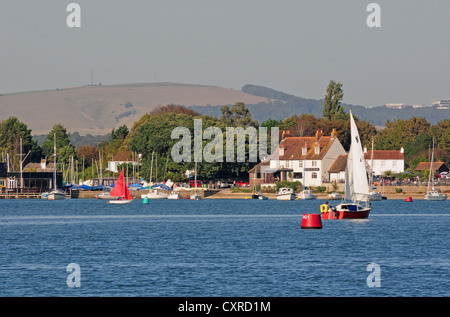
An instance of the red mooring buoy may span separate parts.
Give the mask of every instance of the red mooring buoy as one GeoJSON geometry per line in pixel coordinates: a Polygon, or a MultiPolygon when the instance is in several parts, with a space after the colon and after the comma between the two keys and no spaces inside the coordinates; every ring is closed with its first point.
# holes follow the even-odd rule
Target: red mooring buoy
{"type": "Polygon", "coordinates": [[[404,200],[407,202],[412,202],[412,197],[408,197],[404,200]]]}
{"type": "Polygon", "coordinates": [[[322,225],[321,218],[320,214],[303,214],[302,219],[301,228],[304,229],[322,229],[322,225]]]}

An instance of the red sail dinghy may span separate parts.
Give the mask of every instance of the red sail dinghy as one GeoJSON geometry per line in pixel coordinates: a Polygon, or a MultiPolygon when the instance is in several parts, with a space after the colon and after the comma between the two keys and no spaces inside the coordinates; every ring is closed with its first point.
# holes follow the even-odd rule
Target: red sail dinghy
{"type": "Polygon", "coordinates": [[[111,200],[107,202],[110,204],[127,204],[131,203],[133,199],[128,188],[126,183],[124,179],[124,173],[123,169],[122,169],[113,189],[110,194],[110,196],[120,197],[116,200],[111,200]]]}

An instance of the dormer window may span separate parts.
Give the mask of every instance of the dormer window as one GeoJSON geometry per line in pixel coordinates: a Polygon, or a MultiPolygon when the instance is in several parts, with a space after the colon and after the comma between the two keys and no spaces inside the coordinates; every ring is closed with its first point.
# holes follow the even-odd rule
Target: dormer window
{"type": "Polygon", "coordinates": [[[315,154],[320,154],[320,146],[315,146],[315,154]]]}
{"type": "Polygon", "coordinates": [[[307,153],[307,148],[305,147],[303,148],[302,149],[302,155],[306,155],[307,153]]]}

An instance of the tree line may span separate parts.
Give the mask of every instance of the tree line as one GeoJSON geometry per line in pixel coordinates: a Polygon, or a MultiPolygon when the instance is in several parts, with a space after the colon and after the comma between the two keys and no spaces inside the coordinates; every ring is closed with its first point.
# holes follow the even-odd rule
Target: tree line
{"type": "MultiPolygon", "coordinates": [[[[309,114],[300,114],[281,119],[268,119],[259,124],[252,116],[247,106],[241,101],[231,106],[225,105],[221,107],[220,115],[216,116],[203,115],[191,109],[177,105],[162,106],[155,110],[142,116],[130,129],[124,125],[111,131],[107,138],[96,144],[75,146],[66,128],[60,124],[56,124],[39,145],[32,135],[32,131],[15,116],[0,122],[0,150],[4,161],[8,156],[10,165],[16,172],[20,167],[20,139],[22,139],[22,154],[30,153],[24,165],[28,162],[38,162],[45,157],[49,163],[53,161],[53,137],[56,132],[58,170],[66,169],[74,162],[74,170],[78,170],[77,179],[89,179],[101,172],[103,176],[116,176],[106,171],[107,163],[120,151],[130,153],[129,159],[137,160],[137,153],[141,154],[139,161],[140,165],[138,176],[151,181],[168,179],[178,182],[188,179],[187,170],[194,171],[194,161],[177,163],[171,159],[171,147],[178,141],[171,138],[171,131],[177,127],[186,127],[193,133],[194,119],[202,119],[202,128],[217,127],[225,134],[226,127],[278,127],[281,135],[282,131],[289,131],[291,136],[313,136],[317,130],[322,130],[325,135],[330,135],[334,128],[344,149],[348,150],[350,146],[349,114],[345,112],[342,102],[344,94],[342,84],[331,80],[323,100],[322,118],[309,114]]],[[[445,119],[432,126],[425,118],[412,117],[406,120],[387,121],[384,129],[380,131],[368,121],[355,117],[362,143],[370,150],[373,139],[375,150],[399,150],[404,146],[406,166],[412,169],[421,161],[428,161],[430,146],[434,136],[436,144],[436,158],[448,163],[450,157],[450,119],[445,119]]],[[[209,163],[203,162],[198,164],[197,171],[199,179],[225,179],[248,178],[248,172],[255,164],[247,159],[244,163],[220,162],[209,163]]],[[[204,147],[209,140],[203,140],[204,147]]],[[[74,133],[78,140],[79,135],[74,133]]]]}

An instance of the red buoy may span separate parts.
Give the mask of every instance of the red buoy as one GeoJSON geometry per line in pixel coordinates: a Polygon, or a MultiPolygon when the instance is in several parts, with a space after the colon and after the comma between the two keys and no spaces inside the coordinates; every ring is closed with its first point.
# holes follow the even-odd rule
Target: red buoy
{"type": "Polygon", "coordinates": [[[407,202],[412,202],[412,197],[408,197],[404,200],[407,202]]]}
{"type": "Polygon", "coordinates": [[[304,229],[322,229],[322,225],[321,218],[320,214],[303,214],[302,219],[301,228],[304,229]]]}

